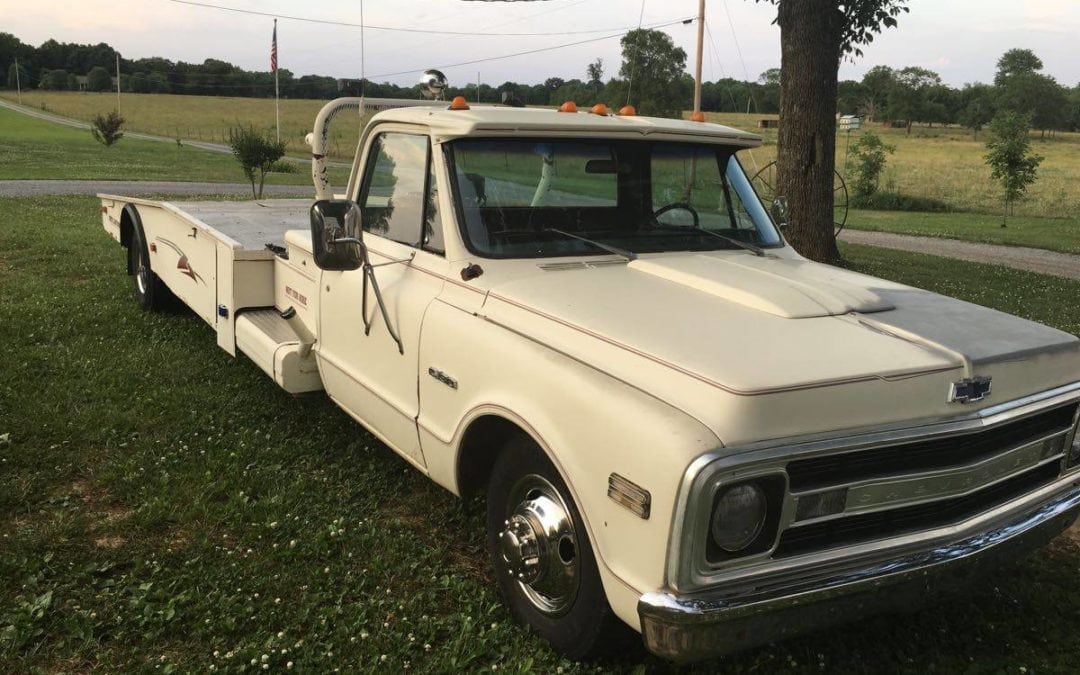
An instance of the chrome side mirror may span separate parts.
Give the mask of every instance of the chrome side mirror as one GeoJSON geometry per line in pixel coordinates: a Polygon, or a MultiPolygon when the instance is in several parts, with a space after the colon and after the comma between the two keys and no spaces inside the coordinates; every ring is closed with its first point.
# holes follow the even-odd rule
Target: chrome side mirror
{"type": "Polygon", "coordinates": [[[772,203],[770,211],[773,219],[780,229],[786,228],[788,224],[788,202],[786,196],[777,196],[772,203]]]}
{"type": "Polygon", "coordinates": [[[360,210],[356,203],[350,200],[339,199],[317,200],[311,208],[310,215],[313,255],[316,264],[320,269],[346,271],[358,269],[363,263],[365,250],[362,238],[363,234],[360,210]]]}

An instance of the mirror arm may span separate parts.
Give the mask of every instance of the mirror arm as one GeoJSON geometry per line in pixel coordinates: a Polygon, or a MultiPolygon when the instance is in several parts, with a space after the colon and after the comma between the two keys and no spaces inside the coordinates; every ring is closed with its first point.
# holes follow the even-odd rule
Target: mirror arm
{"type": "Polygon", "coordinates": [[[332,240],[332,243],[336,245],[339,244],[355,244],[363,246],[364,245],[363,241],[357,238],[353,237],[343,237],[332,240]]]}
{"type": "Polygon", "coordinates": [[[369,335],[373,322],[367,318],[367,299],[369,283],[374,295],[388,333],[398,346],[399,354],[404,354],[403,343],[396,331],[392,326],[384,300],[374,272],[374,267],[369,260],[366,249],[364,248],[362,270],[363,275],[362,298],[362,318],[365,329],[365,336],[369,335]]]}

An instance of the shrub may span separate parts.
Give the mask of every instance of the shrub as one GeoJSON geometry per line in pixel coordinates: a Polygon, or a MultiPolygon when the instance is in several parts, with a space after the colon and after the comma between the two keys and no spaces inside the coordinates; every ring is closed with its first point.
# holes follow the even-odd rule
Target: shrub
{"type": "Polygon", "coordinates": [[[252,125],[234,127],[229,130],[228,143],[246,178],[251,182],[254,199],[261,199],[266,174],[271,168],[285,154],[285,142],[272,140],[269,136],[255,130],[252,125]]]}
{"type": "Polygon", "coordinates": [[[268,173],[293,174],[298,173],[298,167],[295,163],[283,160],[277,160],[268,168],[268,173]]]}
{"type": "Polygon", "coordinates": [[[895,147],[885,143],[875,134],[869,132],[862,135],[851,147],[851,156],[848,161],[850,170],[854,173],[853,190],[854,199],[869,198],[877,191],[879,179],[886,165],[886,155],[895,151],[895,147]]]}
{"type": "Polygon", "coordinates": [[[1004,197],[1003,219],[1000,227],[1006,227],[1006,217],[1010,204],[1023,196],[1028,186],[1036,180],[1038,167],[1043,158],[1031,153],[1028,135],[1030,124],[1030,116],[1004,111],[993,118],[990,127],[992,136],[987,143],[988,153],[985,157],[992,170],[992,178],[999,181],[1003,187],[1004,197]]]}
{"type": "Polygon", "coordinates": [[[96,114],[92,121],[91,132],[95,140],[101,143],[107,147],[111,146],[123,137],[122,127],[125,121],[118,111],[113,110],[108,115],[96,114]]]}

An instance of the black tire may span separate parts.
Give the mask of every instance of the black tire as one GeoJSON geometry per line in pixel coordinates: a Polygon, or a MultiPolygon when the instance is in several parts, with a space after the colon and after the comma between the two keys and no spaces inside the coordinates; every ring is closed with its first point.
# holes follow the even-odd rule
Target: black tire
{"type": "Polygon", "coordinates": [[[174,296],[161,279],[152,271],[148,246],[141,225],[137,225],[133,228],[131,241],[128,250],[128,267],[132,276],[135,299],[142,310],[149,311],[162,311],[171,307],[174,296]]]}
{"type": "MultiPolygon", "coordinates": [[[[581,516],[557,470],[531,438],[521,435],[509,441],[496,459],[488,486],[486,504],[489,551],[501,594],[515,621],[535,631],[564,656],[574,660],[585,660],[612,655],[634,643],[632,630],[614,615],[606,598],[595,559],[581,516]],[[571,599],[566,595],[556,598],[556,602],[545,610],[538,607],[538,601],[544,605],[549,599],[518,579],[511,570],[514,564],[507,559],[503,537],[512,536],[508,523],[520,502],[514,493],[522,484],[526,489],[538,478],[556,491],[572,522],[573,555],[571,564],[576,564],[576,588],[571,599]]],[[[565,560],[564,553],[569,553],[565,534],[558,541],[558,559],[550,558],[552,565],[565,560]]]]}

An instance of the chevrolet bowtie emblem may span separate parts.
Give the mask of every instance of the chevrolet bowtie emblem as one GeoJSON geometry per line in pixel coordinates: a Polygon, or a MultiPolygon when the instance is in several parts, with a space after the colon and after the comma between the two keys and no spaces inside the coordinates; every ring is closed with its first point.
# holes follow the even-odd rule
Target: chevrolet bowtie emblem
{"type": "Polygon", "coordinates": [[[989,376],[972,376],[974,377],[964,378],[952,383],[950,387],[948,402],[956,402],[964,404],[980,401],[990,394],[991,388],[991,382],[992,378],[989,376]]]}

